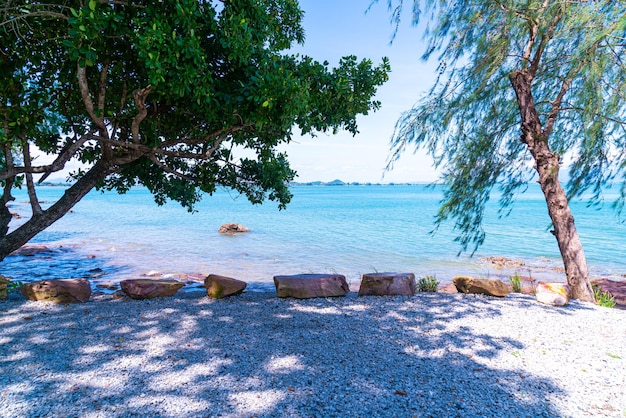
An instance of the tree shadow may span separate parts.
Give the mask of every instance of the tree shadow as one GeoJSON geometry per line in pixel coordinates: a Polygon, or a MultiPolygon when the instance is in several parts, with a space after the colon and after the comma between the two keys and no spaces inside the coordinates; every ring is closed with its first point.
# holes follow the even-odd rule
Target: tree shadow
{"type": "MultiPolygon", "coordinates": [[[[23,301],[16,294],[0,304],[0,416],[160,416],[165,417],[224,416],[560,416],[550,398],[564,392],[552,380],[526,373],[515,366],[494,367],[494,362],[503,357],[515,359],[514,353],[525,348],[521,342],[494,332],[479,333],[474,330],[475,321],[503,318],[502,303],[491,303],[489,299],[440,294],[423,294],[410,298],[355,297],[303,300],[279,299],[268,293],[247,292],[240,296],[212,301],[202,292],[187,292],[168,298],[147,301],[113,300],[105,297],[82,304],[64,306],[23,301]]],[[[514,299],[504,302],[518,307],[528,300],[514,299]]]]}

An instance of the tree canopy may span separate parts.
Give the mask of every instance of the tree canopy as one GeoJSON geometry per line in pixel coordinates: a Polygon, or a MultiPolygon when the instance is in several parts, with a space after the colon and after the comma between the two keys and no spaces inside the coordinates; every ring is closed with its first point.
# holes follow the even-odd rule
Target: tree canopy
{"type": "MultiPolygon", "coordinates": [[[[485,234],[481,226],[484,210],[494,188],[502,190],[501,208],[507,208],[517,192],[531,181],[537,179],[542,186],[561,252],[568,269],[565,251],[577,237],[567,199],[590,191],[594,202],[601,202],[603,186],[614,181],[622,182],[620,200],[615,204],[622,208],[626,191],[624,180],[626,129],[626,2],[607,0],[436,0],[416,0],[412,2],[413,23],[418,24],[423,15],[427,16],[425,35],[428,43],[423,59],[435,58],[439,61],[437,82],[415,107],[404,114],[398,122],[392,140],[391,165],[410,145],[427,150],[434,159],[435,165],[443,168],[443,179],[447,187],[436,221],[454,220],[462,250],[475,249],[484,241],[485,234]],[[567,197],[562,193],[558,178],[559,167],[565,164],[569,167],[569,184],[567,197]],[[557,213],[560,207],[568,212],[557,213]]],[[[387,0],[394,21],[398,25],[403,14],[404,0],[387,0]]],[[[584,259],[582,248],[576,257],[584,259]]]]}
{"type": "Polygon", "coordinates": [[[143,185],[152,192],[158,204],[172,198],[191,210],[203,193],[212,193],[220,186],[233,188],[258,204],[268,197],[284,207],[292,197],[286,184],[295,177],[285,154],[278,152],[276,147],[291,140],[294,128],[305,134],[343,129],[357,134],[356,116],[380,108],[374,97],[377,87],[387,80],[390,69],[386,58],[379,65],[351,56],[344,57],[335,68],[310,58],[288,53],[292,44],[303,42],[302,13],[296,0],[141,0],[132,2],[105,0],[61,0],[50,2],[27,0],[6,0],[0,10],[0,177],[4,190],[0,212],[0,259],[54,222],[93,187],[124,192],[134,185],[143,185]],[[45,211],[38,204],[33,174],[42,174],[42,179],[62,169],[74,157],[89,167],[74,174],[75,183],[57,203],[45,211]],[[5,205],[12,199],[11,189],[24,184],[28,187],[34,216],[16,231],[7,233],[11,215],[5,205]],[[52,164],[37,165],[33,157],[33,147],[56,157],[52,164]]]}

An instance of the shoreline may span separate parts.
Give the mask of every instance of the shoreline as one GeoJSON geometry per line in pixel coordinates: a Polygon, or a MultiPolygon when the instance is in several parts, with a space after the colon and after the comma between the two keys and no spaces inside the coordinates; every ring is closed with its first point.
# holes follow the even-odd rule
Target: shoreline
{"type": "Polygon", "coordinates": [[[559,308],[537,304],[532,297],[516,294],[503,298],[458,294],[422,293],[412,297],[356,297],[298,300],[277,298],[271,293],[248,292],[222,300],[210,300],[201,292],[182,292],[172,297],[140,301],[115,299],[110,295],[97,295],[89,303],[66,305],[26,301],[13,294],[0,304],[0,349],[3,354],[1,379],[0,416],[75,416],[96,417],[129,416],[197,417],[222,415],[226,417],[393,416],[622,416],[626,411],[626,316],[623,312],[576,301],[559,308]]]}
{"type": "MultiPolygon", "coordinates": [[[[70,245],[56,245],[52,242],[43,244],[28,244],[20,249],[18,254],[7,257],[9,268],[2,269],[0,273],[14,280],[25,283],[43,280],[58,279],[83,278],[89,280],[93,292],[108,294],[119,290],[119,284],[121,280],[138,278],[173,279],[187,284],[179,291],[188,292],[202,286],[204,278],[210,274],[217,274],[248,282],[249,291],[264,292],[274,290],[273,276],[277,275],[306,273],[343,274],[348,282],[352,291],[357,292],[364,271],[359,273],[325,269],[315,271],[303,268],[299,270],[285,271],[278,269],[261,278],[255,277],[251,278],[240,271],[229,271],[227,267],[219,271],[191,272],[150,270],[152,271],[120,270],[107,258],[83,251],[78,244],[70,245]],[[36,264],[34,268],[29,265],[25,268],[23,263],[36,264]],[[17,273],[16,277],[10,273],[17,273]]],[[[476,259],[473,267],[458,271],[459,275],[475,277],[498,278],[508,285],[510,276],[518,274],[525,286],[531,286],[539,281],[552,282],[566,282],[562,268],[555,266],[557,260],[535,260],[531,262],[522,258],[511,258],[500,256],[484,256],[476,259]]],[[[592,275],[591,280],[606,278],[615,281],[626,281],[626,275],[617,273],[609,275],[592,275]]],[[[441,289],[452,284],[453,275],[435,275],[441,289]]],[[[413,271],[405,271],[414,273],[417,279],[428,276],[413,271]]]]}

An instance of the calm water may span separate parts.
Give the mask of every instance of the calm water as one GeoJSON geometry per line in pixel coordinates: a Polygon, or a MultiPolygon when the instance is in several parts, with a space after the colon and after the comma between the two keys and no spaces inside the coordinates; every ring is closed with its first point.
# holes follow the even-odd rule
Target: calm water
{"type": "MultiPolygon", "coordinates": [[[[256,283],[270,283],[273,275],[318,272],[342,273],[351,281],[357,280],[362,273],[389,271],[414,272],[417,276],[434,275],[442,282],[448,282],[456,274],[478,274],[494,277],[504,277],[515,272],[541,279],[563,279],[556,240],[548,231],[549,219],[539,188],[528,191],[517,200],[509,217],[498,219],[496,201],[485,216],[486,242],[471,259],[466,255],[457,257],[458,248],[450,227],[440,229],[433,237],[430,233],[441,196],[441,189],[422,186],[352,186],[330,187],[300,186],[293,188],[294,198],[286,210],[280,211],[272,202],[254,207],[243,198],[224,190],[204,199],[192,215],[173,202],[159,208],[145,189],[135,189],[125,195],[92,192],[67,215],[32,241],[56,249],[54,254],[34,257],[8,257],[0,266],[0,272],[17,280],[26,281],[50,278],[92,277],[94,281],[114,281],[150,272],[220,274],[256,283]],[[488,256],[500,256],[525,261],[525,266],[501,271],[479,259],[488,256]],[[250,228],[250,233],[234,236],[223,236],[217,233],[219,225],[229,222],[241,223],[250,228]]],[[[586,202],[573,202],[572,207],[590,266],[592,276],[619,279],[626,270],[626,227],[620,223],[608,206],[600,210],[587,207],[586,202]]],[[[51,202],[63,193],[63,188],[49,187],[40,190],[40,200],[51,202]]],[[[27,216],[26,193],[21,191],[10,209],[27,216]]]]}

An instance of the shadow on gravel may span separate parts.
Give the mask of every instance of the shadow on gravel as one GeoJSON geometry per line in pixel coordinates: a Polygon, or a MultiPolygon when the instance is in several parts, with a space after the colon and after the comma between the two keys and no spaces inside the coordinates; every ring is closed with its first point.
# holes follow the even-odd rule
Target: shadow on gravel
{"type": "MultiPolygon", "coordinates": [[[[513,367],[489,368],[485,362],[498,356],[511,356],[525,347],[518,341],[497,335],[497,331],[481,334],[472,331],[473,322],[502,316],[501,304],[482,298],[464,298],[452,295],[420,295],[413,298],[359,298],[317,299],[304,301],[276,299],[271,294],[249,293],[229,299],[210,301],[200,291],[152,301],[92,301],[86,304],[63,306],[21,301],[15,296],[0,305],[0,416],[158,416],[162,417],[339,416],[460,416],[559,416],[549,398],[563,391],[549,380],[531,375],[513,367]]],[[[519,304],[528,302],[512,300],[505,303],[519,304]]]]}

